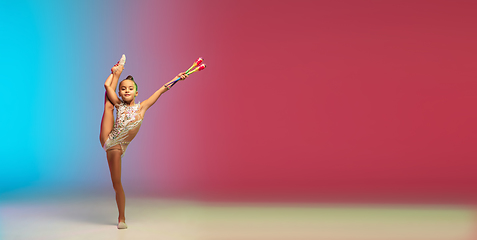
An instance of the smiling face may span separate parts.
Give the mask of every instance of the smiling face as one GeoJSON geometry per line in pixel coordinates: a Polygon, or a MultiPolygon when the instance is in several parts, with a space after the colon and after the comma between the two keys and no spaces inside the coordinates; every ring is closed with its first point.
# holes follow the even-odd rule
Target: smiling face
{"type": "Polygon", "coordinates": [[[134,82],[130,80],[124,80],[120,83],[119,88],[119,95],[122,99],[123,101],[127,102],[134,101],[135,98],[138,94],[136,87],[134,82]]]}

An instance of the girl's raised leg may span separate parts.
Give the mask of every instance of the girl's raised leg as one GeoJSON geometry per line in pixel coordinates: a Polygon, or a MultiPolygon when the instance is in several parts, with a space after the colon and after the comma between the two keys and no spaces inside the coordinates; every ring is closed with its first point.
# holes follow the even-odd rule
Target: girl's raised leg
{"type": "MultiPolygon", "coordinates": [[[[113,115],[114,108],[113,104],[109,100],[105,92],[104,107],[100,130],[100,137],[99,135],[101,146],[103,146],[113,128],[114,124],[114,113],[113,115]]],[[[108,77],[105,83],[111,86],[116,89],[120,76],[124,68],[125,56],[123,55],[121,59],[117,64],[112,67],[111,72],[112,72],[108,77]]]]}

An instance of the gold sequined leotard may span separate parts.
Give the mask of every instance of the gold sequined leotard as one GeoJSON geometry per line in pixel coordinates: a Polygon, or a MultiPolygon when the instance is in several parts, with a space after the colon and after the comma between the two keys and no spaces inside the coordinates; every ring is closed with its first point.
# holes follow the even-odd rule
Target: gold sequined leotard
{"type": "Polygon", "coordinates": [[[123,156],[126,150],[128,145],[137,134],[141,125],[143,118],[139,115],[140,103],[138,103],[132,106],[128,106],[123,102],[115,105],[116,111],[116,122],[104,145],[105,152],[110,148],[119,144],[121,146],[122,152],[121,158],[123,156]]]}

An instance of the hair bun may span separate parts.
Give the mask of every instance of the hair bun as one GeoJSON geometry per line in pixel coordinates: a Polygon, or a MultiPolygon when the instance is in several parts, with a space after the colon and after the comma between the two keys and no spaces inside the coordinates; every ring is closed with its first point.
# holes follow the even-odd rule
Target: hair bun
{"type": "Polygon", "coordinates": [[[128,75],[126,79],[131,80],[135,81],[134,80],[134,79],[130,74],[129,77],[128,75]]]}

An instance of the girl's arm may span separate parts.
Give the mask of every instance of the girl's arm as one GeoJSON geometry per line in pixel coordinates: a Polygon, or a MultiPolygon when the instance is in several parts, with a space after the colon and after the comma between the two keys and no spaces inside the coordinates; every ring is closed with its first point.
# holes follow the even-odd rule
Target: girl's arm
{"type": "Polygon", "coordinates": [[[105,86],[108,85],[112,87],[115,92],[116,90],[117,85],[121,74],[124,69],[125,68],[121,65],[117,64],[111,68],[111,72],[110,76],[106,79],[105,84],[105,86]]]}
{"type": "Polygon", "coordinates": [[[116,91],[116,88],[118,84],[119,79],[121,74],[124,69],[124,66],[118,64],[114,66],[113,65],[112,72],[113,76],[112,83],[111,82],[110,86],[113,87],[114,91],[116,91]]]}
{"type": "Polygon", "coordinates": [[[181,72],[183,73],[179,73],[175,78],[164,85],[158,90],[150,97],[146,100],[141,103],[141,106],[143,110],[144,108],[144,112],[153,105],[162,94],[169,90],[170,89],[166,87],[166,85],[174,81],[175,79],[180,78],[180,80],[183,80],[189,76],[184,73],[186,72],[181,72]]]}
{"type": "Polygon", "coordinates": [[[104,84],[108,98],[111,102],[114,105],[118,104],[121,102],[118,97],[115,91],[117,86],[118,80],[123,69],[123,67],[122,66],[118,66],[114,65],[116,66],[112,68],[112,72],[106,80],[104,84]]]}
{"type": "MultiPolygon", "coordinates": [[[[105,87],[108,99],[110,100],[113,105],[115,105],[121,103],[121,102],[118,97],[116,93],[114,88],[108,84],[107,83],[108,80],[107,80],[104,85],[104,87],[105,87]]],[[[109,77],[107,78],[110,79],[109,77]]]]}

